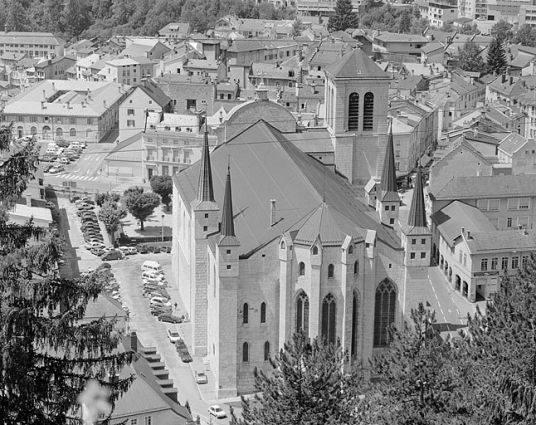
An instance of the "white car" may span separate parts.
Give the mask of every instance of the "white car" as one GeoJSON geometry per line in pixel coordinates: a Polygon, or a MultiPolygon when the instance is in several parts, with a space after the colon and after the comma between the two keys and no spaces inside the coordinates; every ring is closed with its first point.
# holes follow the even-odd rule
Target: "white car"
{"type": "Polygon", "coordinates": [[[225,411],[218,405],[213,405],[208,408],[208,410],[209,414],[214,416],[219,419],[224,418],[227,416],[225,411]]]}
{"type": "Polygon", "coordinates": [[[88,249],[96,248],[104,248],[105,246],[104,244],[99,242],[93,241],[92,241],[85,244],[84,247],[88,249]]]}
{"type": "Polygon", "coordinates": [[[164,274],[163,272],[145,271],[142,274],[142,278],[149,279],[157,279],[164,280],[164,274]]]}
{"type": "Polygon", "coordinates": [[[171,304],[166,298],[162,297],[152,297],[150,301],[151,306],[161,306],[165,307],[170,308],[173,306],[171,304]]]}
{"type": "Polygon", "coordinates": [[[195,379],[197,384],[206,384],[208,383],[208,379],[206,373],[202,371],[195,371],[194,376],[195,374],[195,379]]]}
{"type": "Polygon", "coordinates": [[[170,342],[174,344],[177,341],[181,339],[180,335],[177,330],[171,329],[167,329],[167,335],[170,342]]]}

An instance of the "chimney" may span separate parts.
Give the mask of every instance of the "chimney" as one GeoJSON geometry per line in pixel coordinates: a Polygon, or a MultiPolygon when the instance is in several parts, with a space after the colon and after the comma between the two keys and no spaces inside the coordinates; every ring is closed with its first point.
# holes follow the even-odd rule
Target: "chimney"
{"type": "Polygon", "coordinates": [[[275,199],[271,199],[270,204],[270,226],[274,226],[276,223],[276,201],[275,199]]]}
{"type": "Polygon", "coordinates": [[[43,101],[41,101],[41,109],[45,109],[45,102],[43,101]]]}
{"type": "Polygon", "coordinates": [[[103,100],[103,106],[106,110],[107,107],[106,100],[103,100]]]}
{"type": "Polygon", "coordinates": [[[509,80],[510,85],[513,85],[513,76],[511,76],[510,75],[509,80]]]}
{"type": "Polygon", "coordinates": [[[471,234],[469,230],[467,232],[467,239],[471,239],[471,234]]]}
{"type": "Polygon", "coordinates": [[[138,351],[138,340],[136,332],[131,332],[130,339],[130,343],[131,349],[132,351],[137,353],[138,351]]]}
{"type": "Polygon", "coordinates": [[[501,75],[501,82],[503,85],[506,81],[506,75],[502,74],[504,75],[501,75]]]}
{"type": "Polygon", "coordinates": [[[464,235],[465,233],[465,228],[463,227],[461,227],[461,234],[464,235]]]}
{"type": "Polygon", "coordinates": [[[311,93],[314,94],[316,93],[316,85],[314,81],[313,81],[310,87],[311,87],[311,93]]]}
{"type": "Polygon", "coordinates": [[[55,91],[56,91],[55,82],[52,82],[52,90],[55,91]]]}
{"type": "Polygon", "coordinates": [[[521,230],[523,229],[523,226],[522,225],[518,225],[518,229],[521,230]]]}
{"type": "Polygon", "coordinates": [[[29,207],[33,206],[32,205],[32,200],[31,195],[32,194],[28,193],[26,195],[26,205],[29,207]]]}
{"type": "Polygon", "coordinates": [[[47,100],[46,99],[46,91],[45,90],[41,91],[43,92],[43,99],[47,100]]]}
{"type": "Polygon", "coordinates": [[[70,105],[70,101],[67,101],[67,109],[71,109],[70,105]]]}

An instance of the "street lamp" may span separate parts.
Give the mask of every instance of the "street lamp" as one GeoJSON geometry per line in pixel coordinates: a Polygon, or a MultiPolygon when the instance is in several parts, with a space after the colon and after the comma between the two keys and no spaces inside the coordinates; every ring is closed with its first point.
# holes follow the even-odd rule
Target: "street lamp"
{"type": "Polygon", "coordinates": [[[162,242],[164,242],[164,219],[165,215],[163,214],[161,215],[162,221],[162,242]]]}

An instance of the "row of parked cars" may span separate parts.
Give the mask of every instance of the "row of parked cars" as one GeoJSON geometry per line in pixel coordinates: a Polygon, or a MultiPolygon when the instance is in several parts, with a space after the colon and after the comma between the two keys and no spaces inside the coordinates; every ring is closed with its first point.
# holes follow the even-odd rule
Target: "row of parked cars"
{"type": "MultiPolygon", "coordinates": [[[[173,307],[170,301],[170,297],[166,290],[168,283],[165,278],[164,272],[160,264],[155,261],[146,261],[141,265],[143,292],[144,297],[150,298],[150,308],[151,314],[157,317],[159,321],[173,323],[182,323],[184,318],[173,315],[173,307]]],[[[192,359],[186,345],[176,330],[168,328],[167,333],[170,342],[174,343],[180,357],[183,362],[191,362],[192,359]]]]}
{"type": "Polygon", "coordinates": [[[104,292],[114,299],[121,303],[123,310],[128,314],[130,313],[128,308],[123,301],[119,291],[119,284],[112,271],[111,270],[111,265],[106,262],[101,263],[94,272],[93,268],[81,273],[82,276],[95,272],[101,274],[105,279],[104,292]]]}
{"type": "Polygon", "coordinates": [[[67,141],[50,142],[41,160],[44,162],[57,162],[64,165],[67,165],[79,159],[88,145],[84,142],[74,141],[73,142],[67,141]]]}

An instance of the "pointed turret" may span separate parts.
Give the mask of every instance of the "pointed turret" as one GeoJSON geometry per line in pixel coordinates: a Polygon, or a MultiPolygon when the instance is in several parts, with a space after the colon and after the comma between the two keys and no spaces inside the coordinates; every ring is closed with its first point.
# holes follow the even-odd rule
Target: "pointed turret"
{"type": "Polygon", "coordinates": [[[393,226],[397,223],[400,203],[400,197],[397,191],[396,172],[394,154],[392,120],[391,121],[389,127],[385,157],[381,180],[377,191],[376,210],[379,213],[381,222],[387,225],[393,226]]]}
{"type": "Polygon", "coordinates": [[[222,214],[222,219],[220,231],[221,237],[219,245],[235,245],[239,244],[235,234],[234,219],[233,213],[232,198],[231,184],[230,167],[228,167],[228,171],[227,176],[224,196],[224,200],[222,214]]]}
{"type": "Polygon", "coordinates": [[[212,174],[207,127],[205,125],[204,140],[204,145],[202,151],[201,164],[198,183],[198,193],[193,207],[197,210],[211,210],[218,209],[214,196],[212,174]]]}
{"type": "Polygon", "coordinates": [[[394,154],[394,147],[392,125],[392,120],[390,121],[386,150],[380,185],[380,192],[379,197],[380,201],[399,201],[400,199],[397,191],[396,174],[396,170],[394,154]]]}
{"type": "Polygon", "coordinates": [[[413,228],[420,227],[427,227],[426,213],[423,188],[421,167],[418,167],[413,195],[410,209],[408,219],[408,226],[413,228]]]}

